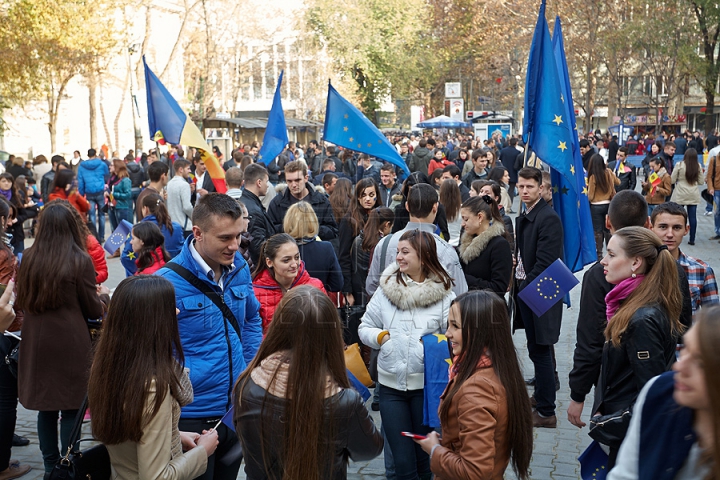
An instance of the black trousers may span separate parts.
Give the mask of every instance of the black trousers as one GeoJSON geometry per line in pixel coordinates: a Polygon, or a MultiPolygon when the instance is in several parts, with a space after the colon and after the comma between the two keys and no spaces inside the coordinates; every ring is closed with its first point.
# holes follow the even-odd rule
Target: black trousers
{"type": "MultiPolygon", "coordinates": [[[[202,475],[196,478],[196,480],[236,480],[242,460],[242,449],[237,435],[223,423],[217,429],[219,444],[214,454],[208,458],[208,464],[206,472],[202,475]]],[[[181,418],[179,421],[179,431],[192,432],[201,434],[205,430],[211,430],[221,418],[212,418],[203,419],[181,418]]]]}
{"type": "Polygon", "coordinates": [[[0,336],[0,472],[8,468],[11,454],[13,436],[15,429],[17,410],[18,398],[18,388],[17,379],[13,376],[5,362],[5,355],[11,351],[18,342],[17,340],[1,335],[0,336]]]}

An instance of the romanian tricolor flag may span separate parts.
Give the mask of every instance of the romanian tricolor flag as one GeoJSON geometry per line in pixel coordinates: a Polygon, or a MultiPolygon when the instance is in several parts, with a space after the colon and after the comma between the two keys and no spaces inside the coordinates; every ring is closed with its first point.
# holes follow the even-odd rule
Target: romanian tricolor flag
{"type": "Polygon", "coordinates": [[[155,74],[151,71],[143,56],[147,97],[148,119],[150,133],[159,144],[161,139],[166,143],[184,145],[197,148],[203,159],[217,192],[223,193],[227,191],[224,171],[218,160],[213,154],[206,141],[198,128],[187,115],[155,74]]]}

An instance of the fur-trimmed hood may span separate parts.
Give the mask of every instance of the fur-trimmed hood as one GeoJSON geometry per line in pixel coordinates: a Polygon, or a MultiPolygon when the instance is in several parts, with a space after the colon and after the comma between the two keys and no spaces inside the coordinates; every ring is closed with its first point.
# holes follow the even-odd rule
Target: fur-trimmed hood
{"type": "Polygon", "coordinates": [[[469,263],[480,255],[487,246],[490,240],[505,233],[505,227],[503,222],[495,221],[485,231],[478,235],[473,237],[467,233],[463,233],[459,247],[460,257],[465,264],[469,263]]]}
{"type": "Polygon", "coordinates": [[[394,262],[386,268],[381,275],[379,286],[391,303],[401,310],[412,310],[416,308],[423,308],[441,301],[451,290],[445,289],[443,284],[437,276],[428,276],[424,282],[420,283],[415,282],[405,275],[404,277],[407,287],[397,282],[396,273],[399,266],[394,262]]]}

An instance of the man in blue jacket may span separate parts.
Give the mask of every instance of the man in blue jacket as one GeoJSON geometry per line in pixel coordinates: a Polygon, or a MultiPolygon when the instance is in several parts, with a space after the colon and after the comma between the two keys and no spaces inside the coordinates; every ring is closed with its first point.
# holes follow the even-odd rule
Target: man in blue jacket
{"type": "MultiPolygon", "coordinates": [[[[177,273],[166,266],[156,273],[172,282],[175,288],[181,342],[194,393],[194,401],[182,408],[179,426],[181,431],[201,433],[214,427],[232,405],[232,392],[235,381],[255,355],[262,339],[261,319],[259,315],[260,304],[254,296],[249,268],[238,249],[241,233],[247,225],[247,219],[243,217],[240,205],[229,196],[217,193],[208,193],[199,199],[192,215],[193,234],[187,238],[180,254],[171,261],[185,269],[219,295],[236,318],[240,334],[211,299],[177,273]]],[[[217,429],[220,443],[214,455],[209,458],[207,470],[199,479],[206,480],[233,480],[237,478],[241,461],[240,449],[237,434],[221,423],[217,429]]]]}
{"type": "Polygon", "coordinates": [[[77,176],[78,184],[78,191],[80,195],[84,195],[90,204],[89,219],[92,224],[96,225],[97,229],[97,236],[100,244],[104,244],[105,224],[105,215],[102,209],[105,204],[105,198],[104,194],[105,190],[106,180],[109,174],[108,166],[101,159],[97,158],[97,154],[96,150],[92,148],[88,150],[88,159],[80,163],[77,176]],[[96,207],[97,209],[97,224],[96,221],[96,207]]]}

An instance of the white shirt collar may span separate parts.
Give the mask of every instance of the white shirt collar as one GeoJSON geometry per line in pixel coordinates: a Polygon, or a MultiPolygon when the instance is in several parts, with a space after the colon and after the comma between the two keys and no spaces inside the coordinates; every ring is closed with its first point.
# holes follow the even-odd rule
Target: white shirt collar
{"type": "MultiPolygon", "coordinates": [[[[191,240],[189,246],[189,248],[192,256],[202,271],[210,281],[214,282],[215,280],[213,268],[211,268],[197,251],[194,245],[195,240],[191,240]]],[[[226,275],[234,270],[235,265],[234,263],[229,266],[221,265],[222,275],[217,283],[222,290],[226,275]]]]}

